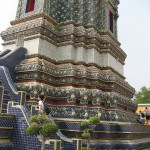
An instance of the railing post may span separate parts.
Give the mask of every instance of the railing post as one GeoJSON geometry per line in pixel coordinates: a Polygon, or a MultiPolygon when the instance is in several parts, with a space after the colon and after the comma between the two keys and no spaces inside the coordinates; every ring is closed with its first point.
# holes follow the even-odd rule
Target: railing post
{"type": "Polygon", "coordinates": [[[20,103],[19,101],[20,105],[24,105],[26,101],[26,92],[22,91],[18,91],[20,99],[20,103]]]}
{"type": "Polygon", "coordinates": [[[4,86],[0,86],[0,114],[2,112],[2,108],[4,95],[4,86]]]}

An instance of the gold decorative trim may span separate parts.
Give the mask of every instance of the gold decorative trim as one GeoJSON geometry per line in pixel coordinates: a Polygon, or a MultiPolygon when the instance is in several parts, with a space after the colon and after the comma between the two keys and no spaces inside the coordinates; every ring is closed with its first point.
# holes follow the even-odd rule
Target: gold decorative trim
{"type": "MultiPolygon", "coordinates": [[[[8,101],[8,106],[11,102],[13,108],[19,108],[21,110],[25,120],[28,126],[30,126],[30,125],[27,118],[26,117],[24,113],[22,107],[21,109],[21,105],[17,105],[20,104],[19,103],[11,101],[9,103],[8,101]],[[18,104],[16,105],[14,104],[18,104]]],[[[7,111],[8,111],[8,110],[7,109],[7,111]]]]}
{"type": "Polygon", "coordinates": [[[4,92],[4,86],[0,86],[1,89],[2,87],[2,98],[1,96],[2,100],[1,98],[0,110],[0,114],[2,111],[3,102],[4,92]]]}
{"type": "Polygon", "coordinates": [[[11,141],[8,139],[0,139],[0,143],[4,143],[9,142],[11,141]]]}
{"type": "MultiPolygon", "coordinates": [[[[147,128],[147,125],[143,125],[135,123],[122,122],[114,121],[100,121],[99,125],[100,124],[104,124],[113,125],[121,125],[119,126],[124,125],[132,125],[132,126],[136,125],[137,127],[137,125],[142,126],[146,126],[147,128]]],[[[66,122],[79,123],[86,120],[87,119],[79,119],[65,118],[53,118],[56,122],[65,121],[66,122]]]]}
{"type": "MultiPolygon", "coordinates": [[[[26,96],[26,92],[24,91],[18,91],[18,92],[20,95],[20,105],[24,105],[21,103],[23,103],[23,92],[26,96]]],[[[26,102],[26,98],[25,101],[24,102],[26,102]]]]}
{"type": "Polygon", "coordinates": [[[115,134],[113,133],[118,134],[123,134],[121,133],[126,134],[150,134],[150,132],[130,132],[132,131],[128,132],[122,132],[108,131],[92,131],[95,133],[104,133],[115,134]]]}
{"type": "Polygon", "coordinates": [[[0,140],[3,139],[9,139],[9,137],[7,136],[0,136],[0,140]]]}
{"type": "MultiPolygon", "coordinates": [[[[81,146],[79,149],[79,142],[81,141],[82,142],[82,139],[76,138],[72,138],[73,141],[77,141],[76,150],[80,150],[81,146]]],[[[82,143],[81,144],[82,147],[82,143]]]]}
{"type": "MultiPolygon", "coordinates": [[[[54,150],[58,150],[57,147],[57,143],[60,143],[60,147],[62,147],[62,141],[61,140],[49,139],[50,140],[46,140],[45,144],[46,144],[50,145],[52,141],[53,143],[54,141],[54,150]]],[[[41,141],[43,140],[39,139],[40,142],[43,142],[41,141]]]]}
{"type": "MultiPolygon", "coordinates": [[[[101,139],[93,140],[93,139],[89,141],[94,142],[125,142],[130,143],[134,142],[147,141],[145,140],[150,141],[150,138],[142,138],[140,139],[129,139],[131,140],[125,139],[115,139],[111,140],[113,139],[107,140],[102,140],[104,139],[100,140],[101,139]]],[[[84,141],[84,140],[83,139],[83,141],[84,141]]]]}
{"type": "Polygon", "coordinates": [[[82,142],[82,138],[72,138],[72,140],[81,140],[82,142]]]}
{"type": "Polygon", "coordinates": [[[65,118],[53,118],[53,120],[58,121],[63,121],[67,122],[65,121],[72,122],[76,122],[79,123],[77,122],[81,123],[79,122],[84,121],[87,119],[77,119],[65,118]]]}
{"type": "MultiPolygon", "coordinates": [[[[19,105],[19,103],[18,102],[10,101],[9,101],[7,106],[8,106],[10,105],[8,104],[12,103],[12,107],[16,106],[14,105],[19,105]]],[[[8,107],[7,108],[7,115],[8,113],[8,107]]]]}
{"type": "Polygon", "coordinates": [[[1,112],[0,117],[1,118],[15,118],[15,116],[11,114],[2,114],[1,112]]]}
{"type": "Polygon", "coordinates": [[[0,130],[12,130],[14,128],[12,127],[0,127],[0,130]]]}
{"type": "MultiPolygon", "coordinates": [[[[100,133],[113,134],[150,134],[150,132],[122,132],[108,131],[93,131],[93,133],[100,133]]],[[[61,129],[61,131],[74,132],[82,132],[85,130],[71,130],[65,129],[61,129]]]]}
{"type": "Polygon", "coordinates": [[[72,130],[64,129],[60,129],[61,131],[74,132],[83,132],[85,130],[72,130]]]}
{"type": "Polygon", "coordinates": [[[31,114],[33,114],[33,110],[35,107],[35,110],[39,111],[38,105],[32,105],[31,108],[31,114]]]}

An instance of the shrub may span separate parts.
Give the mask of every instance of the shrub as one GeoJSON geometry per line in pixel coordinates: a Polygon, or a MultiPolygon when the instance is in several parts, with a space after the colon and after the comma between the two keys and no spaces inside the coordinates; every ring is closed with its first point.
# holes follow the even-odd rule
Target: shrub
{"type": "Polygon", "coordinates": [[[32,125],[26,129],[27,136],[28,135],[38,135],[39,133],[40,128],[38,124],[36,123],[32,123],[32,125]]]}
{"type": "Polygon", "coordinates": [[[56,133],[57,133],[58,129],[57,125],[53,123],[50,122],[50,123],[45,124],[42,128],[41,133],[45,136],[51,136],[56,133]]]}
{"type": "Polygon", "coordinates": [[[90,138],[90,133],[86,131],[84,131],[82,135],[83,138],[86,139],[90,138]]]}
{"type": "Polygon", "coordinates": [[[41,113],[43,114],[39,114],[37,118],[38,122],[42,123],[41,124],[50,122],[50,121],[45,113],[41,113]]]}
{"type": "Polygon", "coordinates": [[[52,138],[50,137],[58,132],[58,128],[56,124],[50,121],[45,113],[40,113],[39,115],[35,115],[30,118],[31,123],[31,127],[30,125],[26,130],[27,135],[38,136],[36,135],[41,135],[42,144],[41,146],[41,150],[44,150],[45,148],[45,142],[46,140],[52,138]]]}
{"type": "Polygon", "coordinates": [[[81,126],[85,126],[89,125],[89,122],[87,121],[83,121],[82,123],[81,121],[81,126]]]}
{"type": "Polygon", "coordinates": [[[100,119],[98,117],[94,116],[90,118],[89,121],[90,124],[95,124],[100,122],[100,119]]]}
{"type": "Polygon", "coordinates": [[[35,116],[31,116],[30,121],[31,123],[38,122],[38,121],[37,117],[39,116],[33,115],[35,116]]]}

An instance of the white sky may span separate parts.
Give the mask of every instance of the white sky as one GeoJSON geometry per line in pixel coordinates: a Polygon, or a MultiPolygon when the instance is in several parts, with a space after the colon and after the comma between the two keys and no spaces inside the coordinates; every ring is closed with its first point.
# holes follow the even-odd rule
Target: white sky
{"type": "MultiPolygon", "coordinates": [[[[127,59],[126,59],[124,72],[126,79],[127,82],[137,90],[135,91],[139,91],[142,86],[150,87],[150,15],[150,0],[120,0],[119,10],[118,31],[118,38],[121,43],[121,48],[125,51],[127,55],[127,59]]],[[[18,0],[6,0],[0,2],[0,31],[4,31],[10,24],[8,23],[16,18],[15,17],[17,9],[18,0]]],[[[2,50],[2,46],[0,44],[0,50],[2,50]]],[[[2,41],[0,38],[0,43],[2,43],[2,41]]]]}

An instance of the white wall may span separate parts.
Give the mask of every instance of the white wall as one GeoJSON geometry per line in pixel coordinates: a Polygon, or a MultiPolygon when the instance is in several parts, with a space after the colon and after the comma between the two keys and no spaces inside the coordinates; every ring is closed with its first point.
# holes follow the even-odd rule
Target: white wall
{"type": "MultiPolygon", "coordinates": [[[[29,55],[34,54],[40,54],[50,58],[57,61],[70,60],[72,60],[76,62],[82,61],[88,63],[95,63],[103,67],[111,67],[115,69],[118,72],[123,75],[123,65],[116,59],[111,55],[109,53],[105,53],[101,54],[95,49],[94,48],[90,49],[86,49],[83,47],[79,47],[75,48],[74,46],[70,45],[65,46],[57,47],[54,45],[45,40],[39,38],[30,40],[24,42],[24,47],[27,48],[28,52],[27,54],[29,55]]],[[[9,45],[4,47],[6,49],[12,49],[16,48],[16,45],[14,43],[13,45],[9,45]]]]}
{"type": "Polygon", "coordinates": [[[31,55],[32,54],[37,54],[38,52],[40,41],[40,40],[38,37],[37,39],[27,40],[29,41],[24,41],[24,47],[28,50],[27,54],[31,55]]]}
{"type": "Polygon", "coordinates": [[[3,46],[3,50],[8,50],[6,49],[12,50],[16,49],[16,44],[9,44],[11,45],[7,45],[3,46]]]}

